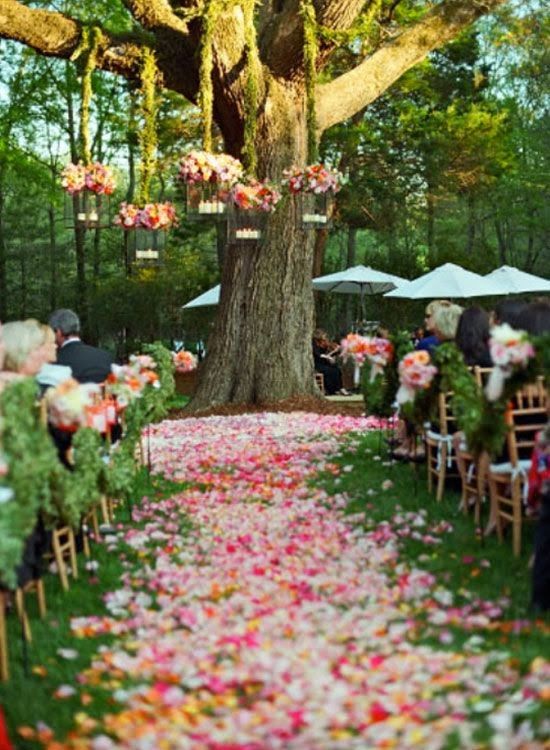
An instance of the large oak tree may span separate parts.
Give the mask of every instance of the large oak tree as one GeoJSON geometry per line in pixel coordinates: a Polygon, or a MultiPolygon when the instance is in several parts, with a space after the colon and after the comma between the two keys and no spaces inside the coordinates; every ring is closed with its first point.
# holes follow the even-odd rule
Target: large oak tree
{"type": "MultiPolygon", "coordinates": [[[[121,35],[103,29],[98,57],[98,67],[129,78],[137,78],[142,46],[154,47],[163,85],[196,102],[199,90],[201,40],[206,10],[217,2],[216,18],[213,32],[213,114],[228,152],[239,157],[244,144],[247,79],[252,59],[258,91],[255,138],[258,178],[280,179],[284,167],[306,163],[308,150],[303,5],[299,0],[259,0],[255,18],[256,47],[251,50],[243,6],[252,0],[205,0],[122,0],[133,21],[133,29],[121,35]]],[[[207,360],[193,406],[198,409],[213,403],[271,401],[315,392],[310,340],[313,323],[313,302],[311,283],[314,237],[298,228],[293,201],[285,201],[271,218],[264,245],[250,249],[228,246],[222,273],[222,291],[215,331],[211,336],[207,360]]],[[[400,0],[313,0],[316,21],[320,28],[317,71],[327,68],[335,53],[337,33],[352,29],[363,14],[376,15],[381,31],[377,44],[368,46],[365,57],[352,67],[315,86],[316,138],[333,125],[354,116],[388,89],[400,76],[436,48],[455,38],[462,30],[505,0],[442,0],[438,2],[400,0]],[[397,17],[405,8],[414,11],[408,24],[399,25],[397,17]]],[[[64,14],[15,0],[0,0],[0,36],[26,44],[42,55],[70,59],[82,42],[83,22],[64,14]]]]}

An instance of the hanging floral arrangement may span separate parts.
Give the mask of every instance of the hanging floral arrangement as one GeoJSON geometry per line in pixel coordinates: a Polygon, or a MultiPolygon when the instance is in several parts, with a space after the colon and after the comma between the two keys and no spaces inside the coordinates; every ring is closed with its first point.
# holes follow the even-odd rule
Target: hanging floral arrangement
{"type": "Polygon", "coordinates": [[[173,362],[177,373],[185,373],[193,371],[197,368],[198,361],[196,356],[191,352],[185,350],[181,350],[173,353],[173,362]]]}
{"type": "Polygon", "coordinates": [[[119,212],[114,220],[115,224],[125,230],[143,229],[150,230],[167,230],[174,226],[177,226],[178,222],[175,207],[171,202],[157,203],[147,203],[142,209],[134,204],[124,202],[120,204],[119,212]]]}
{"type": "Polygon", "coordinates": [[[99,162],[95,162],[86,166],[81,163],[67,165],[62,172],[61,177],[61,185],[71,196],[84,190],[88,190],[96,194],[112,195],[116,187],[116,179],[112,168],[99,162]]]}
{"type": "Polygon", "coordinates": [[[252,179],[245,183],[240,182],[234,185],[231,191],[231,200],[235,207],[243,211],[261,211],[266,213],[273,212],[281,197],[280,192],[272,186],[267,183],[265,183],[252,179]]]}
{"type": "Polygon", "coordinates": [[[220,217],[226,213],[227,204],[230,189],[243,175],[243,166],[240,161],[225,153],[215,154],[208,151],[192,151],[181,159],[178,177],[185,186],[186,209],[188,217],[194,219],[210,219],[214,217],[220,217]]]}
{"type": "Polygon", "coordinates": [[[335,193],[340,190],[343,179],[342,175],[337,171],[329,169],[322,164],[307,165],[304,169],[294,168],[283,171],[283,184],[287,185],[291,193],[295,195],[301,193],[325,194],[329,192],[335,193]]]}
{"type": "Polygon", "coordinates": [[[243,166],[239,160],[225,153],[216,154],[205,151],[192,151],[180,160],[178,178],[187,184],[206,183],[223,183],[232,185],[243,176],[243,166]]]}

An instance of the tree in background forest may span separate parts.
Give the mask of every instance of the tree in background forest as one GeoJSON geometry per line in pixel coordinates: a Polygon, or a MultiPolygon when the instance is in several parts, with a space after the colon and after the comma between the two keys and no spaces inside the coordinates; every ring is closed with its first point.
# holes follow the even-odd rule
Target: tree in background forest
{"type": "MultiPolygon", "coordinates": [[[[98,67],[131,79],[137,76],[143,46],[154,48],[163,85],[196,102],[200,93],[211,92],[205,81],[212,84],[213,114],[228,152],[245,158],[249,167],[255,164],[257,177],[278,180],[287,166],[304,165],[313,154],[321,134],[331,126],[351,118],[375,100],[406,71],[425,58],[428,53],[453,39],[466,27],[501,4],[504,0],[444,0],[437,4],[416,1],[310,0],[255,3],[251,0],[242,0],[242,4],[212,0],[203,4],[161,0],[123,0],[127,15],[121,12],[101,29],[97,59],[98,67]],[[315,81],[336,54],[342,41],[353,39],[362,50],[361,61],[320,84],[315,81]]],[[[313,323],[313,298],[310,286],[314,240],[298,229],[293,204],[288,200],[271,218],[266,244],[246,253],[231,245],[227,250],[222,274],[222,292],[216,328],[209,342],[209,352],[198,393],[193,403],[196,408],[223,402],[258,402],[314,392],[310,336],[313,323]]],[[[87,8],[92,19],[96,4],[80,3],[74,17],[44,8],[33,8],[17,0],[0,0],[0,36],[26,44],[43,55],[70,59],[81,46],[87,8]]]]}

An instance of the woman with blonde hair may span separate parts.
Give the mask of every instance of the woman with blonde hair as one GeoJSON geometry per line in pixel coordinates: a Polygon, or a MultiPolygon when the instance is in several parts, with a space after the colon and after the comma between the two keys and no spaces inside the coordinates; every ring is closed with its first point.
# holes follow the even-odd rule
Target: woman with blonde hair
{"type": "Polygon", "coordinates": [[[425,350],[430,352],[441,342],[434,331],[434,316],[439,309],[452,306],[451,302],[447,300],[433,300],[426,306],[425,313],[425,321],[424,326],[429,335],[426,336],[418,341],[415,346],[415,350],[425,350]]]}
{"type": "MultiPolygon", "coordinates": [[[[5,323],[0,331],[4,352],[4,360],[0,377],[0,389],[10,382],[21,378],[37,376],[45,365],[55,359],[55,337],[51,328],[34,319],[30,319],[23,321],[14,321],[5,323]]],[[[71,376],[70,368],[61,368],[64,372],[59,374],[62,380],[71,376]]]]}
{"type": "Polygon", "coordinates": [[[455,339],[459,321],[463,311],[463,308],[455,304],[450,304],[443,306],[439,306],[435,311],[433,315],[433,330],[440,343],[447,341],[451,341],[455,339]]]}

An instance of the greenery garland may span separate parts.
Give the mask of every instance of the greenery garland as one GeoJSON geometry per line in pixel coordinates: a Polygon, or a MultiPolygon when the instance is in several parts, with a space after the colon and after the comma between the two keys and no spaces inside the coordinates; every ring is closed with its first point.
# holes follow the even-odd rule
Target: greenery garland
{"type": "Polygon", "coordinates": [[[199,106],[201,110],[203,127],[203,150],[212,152],[213,97],[212,71],[213,67],[213,38],[215,25],[219,11],[218,0],[208,0],[202,19],[202,28],[200,54],[199,87],[199,106]]]}
{"type": "Polygon", "coordinates": [[[11,587],[16,586],[16,568],[21,561],[26,540],[33,530],[40,510],[51,505],[51,479],[52,467],[59,464],[55,448],[40,418],[37,406],[37,388],[33,379],[28,378],[7,385],[0,395],[0,412],[2,416],[2,444],[8,467],[7,475],[0,478],[0,485],[13,491],[12,499],[0,504],[0,581],[11,587]]]}
{"type": "Polygon", "coordinates": [[[141,72],[141,110],[144,122],[142,127],[139,131],[139,139],[141,158],[139,176],[139,184],[137,200],[138,205],[142,206],[149,202],[150,194],[150,184],[156,168],[156,150],[157,146],[156,123],[156,91],[155,84],[157,69],[154,51],[146,47],[143,49],[141,72]]]}
{"type": "Polygon", "coordinates": [[[475,456],[486,450],[492,456],[497,456],[502,449],[507,432],[504,414],[509,403],[517,390],[543,376],[545,380],[546,388],[550,387],[550,333],[539,336],[531,337],[536,356],[529,360],[526,367],[516,368],[505,382],[502,394],[498,400],[490,401],[476,381],[473,374],[464,362],[463,355],[454,343],[441,344],[432,352],[432,358],[439,371],[428,390],[418,392],[413,402],[402,406],[402,415],[421,429],[427,421],[432,421],[437,414],[437,397],[440,392],[452,392],[451,408],[459,430],[464,432],[468,448],[475,456]]]}
{"type": "Polygon", "coordinates": [[[312,0],[301,0],[300,12],[303,20],[304,36],[304,60],[306,95],[306,121],[307,135],[308,163],[315,163],[318,159],[318,151],[317,128],[315,101],[316,65],[318,50],[317,24],[314,4],[312,0]]]}
{"type": "Polygon", "coordinates": [[[244,97],[245,120],[244,125],[244,142],[242,154],[245,167],[249,173],[255,173],[257,164],[257,157],[255,143],[257,127],[258,91],[258,73],[259,63],[257,47],[256,31],[254,21],[255,0],[243,0],[244,26],[245,39],[246,79],[244,97]]]}

